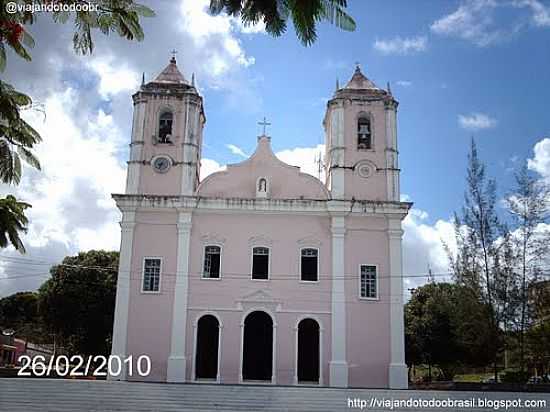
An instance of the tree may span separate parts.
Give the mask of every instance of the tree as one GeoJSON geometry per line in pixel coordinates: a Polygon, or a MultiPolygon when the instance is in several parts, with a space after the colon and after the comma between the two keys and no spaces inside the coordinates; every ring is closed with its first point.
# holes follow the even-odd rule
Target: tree
{"type": "Polygon", "coordinates": [[[538,276],[544,259],[550,250],[550,235],[540,230],[540,226],[548,220],[550,191],[546,183],[529,174],[526,164],[515,174],[515,180],[516,186],[512,192],[505,200],[507,208],[516,229],[512,236],[513,245],[516,252],[519,269],[521,276],[520,282],[518,328],[520,355],[520,367],[523,372],[525,366],[525,334],[532,317],[530,313],[528,292],[530,285],[538,281],[538,276]]]}
{"type": "Polygon", "coordinates": [[[485,347],[488,343],[487,325],[486,318],[479,316],[485,309],[467,287],[449,283],[430,283],[415,289],[410,301],[405,305],[405,327],[406,357],[408,366],[423,364],[428,365],[431,380],[431,366],[436,366],[440,369],[443,379],[452,380],[457,368],[462,365],[486,365],[487,359],[485,347]]]}
{"type": "Polygon", "coordinates": [[[550,374],[550,319],[545,319],[547,320],[533,326],[527,331],[525,336],[527,352],[532,363],[538,370],[539,374],[550,374]]]}
{"type": "MultiPolygon", "coordinates": [[[[467,181],[467,189],[465,193],[465,203],[462,209],[461,217],[455,214],[455,233],[457,245],[457,253],[449,255],[451,267],[455,279],[458,284],[467,287],[488,309],[487,314],[491,332],[490,347],[495,377],[495,381],[498,376],[498,357],[503,347],[503,341],[500,326],[510,302],[502,299],[508,299],[509,295],[503,291],[502,278],[511,274],[509,267],[504,266],[502,260],[507,237],[506,229],[501,223],[496,211],[496,182],[492,179],[487,178],[484,164],[479,159],[475,143],[472,139],[470,152],[468,158],[467,181]]],[[[508,280],[504,286],[508,287],[508,280]]]]}
{"type": "MultiPolygon", "coordinates": [[[[74,19],[75,32],[73,38],[73,46],[76,52],[83,54],[92,53],[94,46],[91,31],[98,30],[107,35],[114,32],[129,40],[142,40],[144,35],[138,19],[155,15],[149,8],[135,3],[131,0],[92,0],[85,2],[70,0],[61,0],[54,2],[50,0],[33,1],[26,0],[21,2],[17,2],[18,6],[29,6],[28,9],[9,10],[5,1],[0,1],[0,72],[5,71],[8,47],[26,61],[32,61],[29,51],[36,43],[25,27],[34,24],[38,13],[34,14],[29,7],[39,4],[57,5],[58,10],[51,13],[55,22],[66,23],[72,15],[74,19]],[[60,6],[80,6],[80,10],[73,12],[61,11],[60,6]],[[84,5],[88,6],[87,10],[81,9],[84,5]]],[[[40,163],[32,151],[35,145],[41,141],[40,135],[21,117],[21,111],[34,108],[30,97],[16,90],[9,84],[0,80],[0,182],[10,184],[18,184],[21,178],[22,167],[21,159],[34,168],[40,169],[40,163]]],[[[22,226],[13,220],[2,223],[0,236],[10,241],[16,249],[23,253],[25,250],[18,235],[14,236],[14,232],[25,232],[27,223],[22,202],[15,202],[21,205],[19,210],[25,222],[22,226]]],[[[15,200],[6,200],[0,204],[0,213],[4,215],[11,213],[9,208],[15,200]]],[[[7,245],[0,243],[1,248],[7,245]]]]}
{"type": "Polygon", "coordinates": [[[317,22],[327,21],[346,31],[354,31],[356,27],[355,21],[345,11],[347,0],[210,0],[210,10],[212,14],[218,14],[224,11],[229,15],[241,18],[242,23],[246,26],[253,25],[263,21],[265,25],[266,32],[275,37],[282,35],[287,30],[287,21],[291,17],[298,39],[307,47],[317,40],[317,22]]]}
{"type": "Polygon", "coordinates": [[[27,232],[27,226],[28,220],[24,213],[26,209],[30,207],[30,205],[26,203],[17,201],[15,197],[9,194],[5,199],[0,199],[0,248],[6,248],[9,244],[13,245],[15,249],[23,253],[26,251],[20,238],[19,234],[27,232]]]}
{"type": "Polygon", "coordinates": [[[108,355],[110,351],[116,292],[117,271],[119,252],[93,251],[82,252],[75,256],[66,257],[60,265],[53,266],[50,271],[52,277],[40,287],[38,306],[39,313],[46,329],[55,335],[57,341],[71,353],[84,355],[101,354],[108,355]]]}
{"type": "Polygon", "coordinates": [[[2,328],[15,330],[17,336],[36,343],[44,342],[48,336],[44,336],[38,316],[38,294],[34,292],[18,292],[9,296],[0,299],[0,333],[2,328]]]}

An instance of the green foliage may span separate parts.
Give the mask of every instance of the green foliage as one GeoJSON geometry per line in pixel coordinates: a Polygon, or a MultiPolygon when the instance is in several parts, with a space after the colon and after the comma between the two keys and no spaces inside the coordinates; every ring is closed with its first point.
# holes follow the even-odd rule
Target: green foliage
{"type": "Polygon", "coordinates": [[[518,383],[523,384],[527,383],[528,379],[529,379],[530,375],[527,371],[519,371],[507,370],[509,371],[504,371],[499,377],[501,382],[504,383],[518,383]]]}
{"type": "Polygon", "coordinates": [[[0,300],[0,329],[12,329],[16,331],[16,336],[30,342],[37,343],[49,343],[50,337],[44,331],[38,313],[38,294],[34,292],[19,292],[1,299],[0,300]]]}
{"type": "Polygon", "coordinates": [[[531,327],[526,334],[526,342],[527,356],[531,365],[539,370],[539,373],[550,373],[550,318],[546,318],[546,319],[531,327]]]}
{"type": "Polygon", "coordinates": [[[407,364],[412,365],[426,364],[439,366],[443,380],[451,380],[456,372],[458,367],[464,365],[485,365],[489,358],[486,348],[489,338],[486,317],[478,316],[487,310],[470,291],[459,285],[448,283],[430,283],[415,290],[411,299],[405,306],[405,335],[407,364]]]}
{"type": "Polygon", "coordinates": [[[287,29],[287,20],[291,17],[298,39],[307,47],[317,40],[317,22],[326,21],[335,25],[339,28],[348,31],[354,31],[356,27],[355,20],[344,11],[347,5],[347,0],[210,0],[210,10],[212,14],[218,14],[224,11],[229,15],[241,17],[242,22],[246,27],[264,21],[266,32],[275,37],[282,35],[287,29]]]}
{"type": "Polygon", "coordinates": [[[73,354],[91,355],[98,354],[108,355],[110,351],[110,346],[115,303],[118,260],[119,256],[118,252],[92,251],[82,252],[75,256],[66,257],[61,264],[51,268],[50,272],[52,277],[40,287],[38,309],[45,328],[55,335],[58,342],[73,354]]]}
{"type": "Polygon", "coordinates": [[[40,170],[40,163],[31,150],[41,139],[40,135],[24,120],[20,116],[21,110],[28,108],[32,105],[31,99],[26,95],[17,91],[10,85],[0,80],[0,182],[10,184],[14,183],[19,184],[21,177],[21,158],[34,167],[40,170]]]}
{"type": "Polygon", "coordinates": [[[25,249],[19,235],[21,233],[26,233],[27,229],[28,220],[24,213],[27,208],[31,207],[28,203],[20,202],[13,196],[9,194],[6,198],[0,199],[0,248],[4,248],[11,244],[17,250],[24,253],[25,249]]]}

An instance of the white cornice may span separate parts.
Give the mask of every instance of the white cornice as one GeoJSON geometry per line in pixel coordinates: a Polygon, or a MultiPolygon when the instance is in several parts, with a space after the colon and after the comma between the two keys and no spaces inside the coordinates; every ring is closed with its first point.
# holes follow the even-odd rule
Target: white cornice
{"type": "Polygon", "coordinates": [[[401,219],[405,217],[413,203],[405,202],[379,201],[373,200],[348,200],[278,199],[234,198],[215,198],[191,196],[136,195],[113,194],[112,196],[121,211],[165,211],[170,209],[198,213],[247,213],[270,214],[299,214],[325,216],[384,216],[401,219]]]}

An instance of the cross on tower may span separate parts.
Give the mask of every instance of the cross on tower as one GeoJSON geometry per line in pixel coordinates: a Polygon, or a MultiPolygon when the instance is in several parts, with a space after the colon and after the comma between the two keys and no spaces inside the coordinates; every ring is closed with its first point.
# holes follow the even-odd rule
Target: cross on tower
{"type": "Polygon", "coordinates": [[[263,131],[262,135],[265,136],[266,136],[266,126],[272,125],[271,124],[271,123],[266,121],[266,117],[264,115],[263,121],[259,122],[258,121],[258,125],[263,126],[263,131]]]}
{"type": "Polygon", "coordinates": [[[171,52],[172,55],[172,59],[170,59],[174,61],[176,60],[176,56],[177,52],[174,48],[171,52]]]}

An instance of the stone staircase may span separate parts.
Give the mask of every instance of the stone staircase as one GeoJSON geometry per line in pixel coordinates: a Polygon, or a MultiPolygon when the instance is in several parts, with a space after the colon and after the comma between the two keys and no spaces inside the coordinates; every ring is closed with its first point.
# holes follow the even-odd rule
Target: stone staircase
{"type": "MultiPolygon", "coordinates": [[[[134,412],[151,411],[292,411],[360,411],[360,407],[348,408],[348,399],[358,398],[368,400],[372,397],[382,398],[406,399],[410,397],[429,399],[433,397],[444,399],[448,397],[466,399],[476,396],[489,397],[495,399],[517,399],[518,393],[488,393],[428,391],[394,391],[379,389],[347,389],[253,385],[174,384],[154,383],[70,380],[54,379],[6,378],[0,380],[0,411],[23,412],[106,411],[130,411],[134,412]]],[[[550,407],[550,394],[538,394],[522,393],[521,398],[546,399],[550,407]]],[[[362,410],[388,411],[388,409],[366,407],[362,410]]],[[[421,411],[443,410],[426,408],[421,411]]],[[[399,409],[402,411],[419,409],[399,409]]],[[[467,409],[473,411],[483,409],[467,409]]]]}

